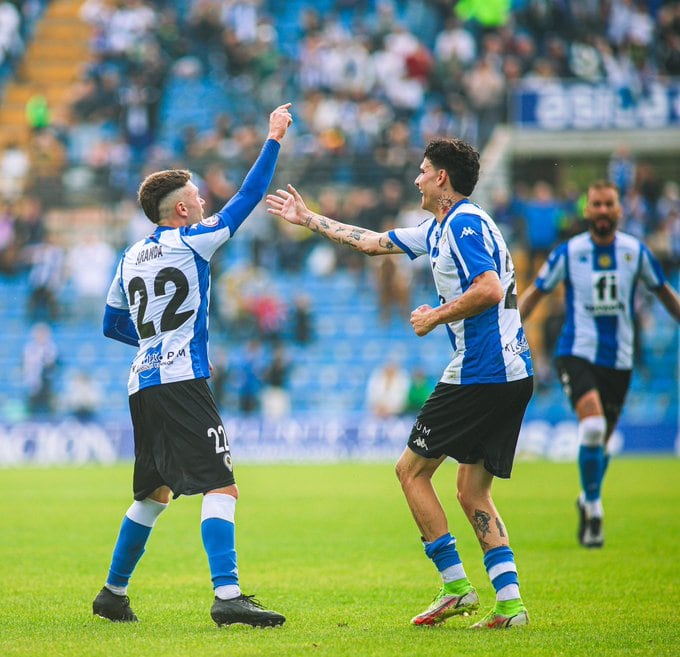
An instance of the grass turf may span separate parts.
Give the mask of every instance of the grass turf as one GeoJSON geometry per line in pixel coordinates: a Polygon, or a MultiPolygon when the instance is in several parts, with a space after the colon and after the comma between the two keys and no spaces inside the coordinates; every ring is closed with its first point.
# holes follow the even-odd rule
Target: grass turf
{"type": "MultiPolygon", "coordinates": [[[[120,521],[130,501],[131,466],[0,470],[2,533],[0,544],[0,652],[2,656],[86,657],[136,655],[140,657],[354,656],[501,655],[511,657],[599,655],[654,656],[679,654],[680,560],[680,460],[668,458],[618,458],[611,465],[605,490],[606,544],[602,550],[583,550],[575,541],[577,474],[575,463],[522,462],[516,464],[512,481],[496,480],[494,497],[509,531],[517,560],[523,595],[532,619],[530,627],[498,632],[472,632],[466,628],[475,618],[455,618],[436,628],[415,628],[408,621],[428,605],[440,583],[423,550],[390,464],[278,465],[241,465],[236,472],[241,492],[237,513],[237,543],[242,589],[288,617],[285,626],[271,631],[240,627],[216,628],[207,613],[212,599],[207,563],[200,540],[200,497],[179,498],[159,520],[129,590],[140,624],[114,624],[91,616],[91,602],[103,582],[120,521]]],[[[435,479],[468,574],[480,593],[482,613],[492,606],[494,595],[483,567],[479,546],[455,501],[455,463],[446,463],[435,479]]]]}

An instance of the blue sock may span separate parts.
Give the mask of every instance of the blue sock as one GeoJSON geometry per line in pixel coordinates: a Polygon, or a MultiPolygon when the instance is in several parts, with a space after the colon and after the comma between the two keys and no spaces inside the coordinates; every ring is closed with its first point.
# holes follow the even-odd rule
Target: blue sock
{"type": "Polygon", "coordinates": [[[611,459],[611,455],[605,449],[603,458],[603,462],[602,471],[600,479],[600,489],[602,488],[602,484],[611,459]]]}
{"type": "Polygon", "coordinates": [[[235,528],[234,521],[235,497],[223,494],[209,494],[204,496],[202,511],[201,533],[204,546],[208,559],[214,589],[225,586],[238,586],[238,578],[237,559],[235,545],[235,528]]]}
{"type": "Polygon", "coordinates": [[[426,555],[432,560],[437,568],[440,572],[452,566],[463,563],[456,549],[456,541],[449,532],[432,542],[426,542],[424,545],[426,555]]]}
{"type": "Polygon", "coordinates": [[[595,501],[600,499],[601,495],[601,484],[604,473],[604,467],[605,461],[604,454],[604,450],[602,446],[592,446],[580,445],[578,459],[582,490],[584,491],[586,501],[595,501]]]}
{"type": "Polygon", "coordinates": [[[425,553],[433,562],[437,568],[444,584],[447,589],[453,590],[462,586],[470,587],[462,562],[456,547],[456,539],[448,533],[431,542],[424,542],[425,553]]]}
{"type": "Polygon", "coordinates": [[[123,519],[114,551],[106,583],[116,587],[127,587],[130,578],[137,564],[144,552],[146,543],[153,527],[140,524],[132,520],[126,515],[123,519]]]}
{"type": "Polygon", "coordinates": [[[502,601],[520,598],[519,591],[519,584],[517,570],[512,549],[508,546],[499,546],[488,551],[484,556],[484,564],[492,584],[497,594],[497,600],[502,601]]]}

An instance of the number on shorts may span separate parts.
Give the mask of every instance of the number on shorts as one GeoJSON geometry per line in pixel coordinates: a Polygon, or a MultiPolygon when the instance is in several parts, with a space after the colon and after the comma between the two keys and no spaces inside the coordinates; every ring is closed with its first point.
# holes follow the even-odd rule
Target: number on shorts
{"type": "Polygon", "coordinates": [[[224,461],[225,465],[229,470],[233,470],[231,455],[226,433],[222,425],[221,425],[216,428],[218,429],[212,428],[208,429],[208,436],[214,438],[215,444],[215,450],[216,454],[224,454],[224,461]]]}

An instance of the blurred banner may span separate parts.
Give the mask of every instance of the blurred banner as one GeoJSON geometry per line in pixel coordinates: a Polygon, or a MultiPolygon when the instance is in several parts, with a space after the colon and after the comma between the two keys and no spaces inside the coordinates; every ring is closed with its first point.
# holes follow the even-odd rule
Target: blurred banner
{"type": "Polygon", "coordinates": [[[511,103],[513,122],[520,127],[541,129],[550,131],[567,130],[594,130],[660,128],[680,126],[680,81],[666,82],[651,82],[638,88],[600,84],[567,83],[547,80],[539,86],[530,83],[520,84],[513,93],[511,103]]]}
{"type": "MultiPolygon", "coordinates": [[[[358,416],[337,418],[316,416],[294,417],[272,421],[257,417],[233,418],[225,424],[235,462],[259,462],[369,460],[394,460],[402,452],[414,419],[405,417],[385,420],[369,416],[358,416]]],[[[0,426],[0,466],[106,463],[132,459],[134,454],[132,430],[128,423],[97,424],[66,420],[52,423],[25,422],[0,426]]],[[[564,421],[554,424],[541,420],[531,420],[524,423],[518,447],[518,458],[544,458],[556,460],[575,460],[578,449],[577,426],[575,421],[564,421]]],[[[611,440],[614,453],[645,453],[678,455],[677,425],[672,422],[640,424],[623,421],[611,440]]]]}

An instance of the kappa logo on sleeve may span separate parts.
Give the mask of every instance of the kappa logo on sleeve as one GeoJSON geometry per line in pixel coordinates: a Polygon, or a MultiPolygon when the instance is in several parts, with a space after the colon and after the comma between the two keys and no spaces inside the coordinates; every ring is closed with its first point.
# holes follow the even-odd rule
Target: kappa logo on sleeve
{"type": "Polygon", "coordinates": [[[476,231],[472,228],[467,226],[463,228],[463,229],[460,236],[462,238],[466,236],[477,235],[476,231]]]}

